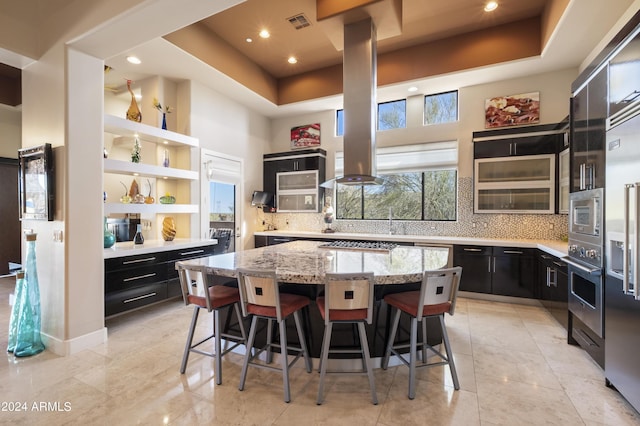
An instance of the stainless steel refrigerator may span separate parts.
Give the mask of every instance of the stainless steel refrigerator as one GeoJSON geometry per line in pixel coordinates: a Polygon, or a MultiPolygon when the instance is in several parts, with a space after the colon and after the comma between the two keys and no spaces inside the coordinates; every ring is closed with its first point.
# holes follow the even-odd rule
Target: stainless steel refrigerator
{"type": "Polygon", "coordinates": [[[640,103],[633,108],[625,110],[625,114],[617,114],[607,124],[605,212],[606,226],[605,255],[605,373],[607,384],[612,385],[640,412],[640,228],[640,103]]]}

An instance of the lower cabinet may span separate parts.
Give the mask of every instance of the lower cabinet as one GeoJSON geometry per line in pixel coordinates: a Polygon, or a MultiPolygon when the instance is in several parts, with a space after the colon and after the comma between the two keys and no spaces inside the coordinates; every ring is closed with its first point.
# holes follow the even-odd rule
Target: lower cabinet
{"type": "Polygon", "coordinates": [[[568,277],[567,264],[558,258],[538,250],[537,262],[538,271],[539,298],[542,304],[554,317],[554,318],[568,330],[568,277]]]}
{"type": "Polygon", "coordinates": [[[105,259],[105,316],[109,316],[181,295],[179,280],[175,265],[176,261],[211,255],[213,252],[214,244],[186,249],[157,252],[139,255],[105,259]]]}
{"type": "Polygon", "coordinates": [[[454,266],[462,266],[463,272],[460,288],[461,291],[475,292],[517,297],[533,298],[537,297],[536,287],[535,249],[502,247],[470,246],[454,246],[454,266]]]}

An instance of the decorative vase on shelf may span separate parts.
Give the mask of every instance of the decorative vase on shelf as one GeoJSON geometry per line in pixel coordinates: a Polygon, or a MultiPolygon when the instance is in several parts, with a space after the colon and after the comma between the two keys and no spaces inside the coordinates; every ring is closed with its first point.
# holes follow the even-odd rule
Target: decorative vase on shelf
{"type": "Polygon", "coordinates": [[[142,226],[141,224],[137,224],[136,232],[134,238],[134,244],[138,245],[144,243],[144,238],[142,234],[142,226]]]}
{"type": "Polygon", "coordinates": [[[25,272],[25,286],[21,294],[20,309],[18,322],[16,343],[14,349],[14,355],[17,357],[23,357],[35,355],[43,351],[45,347],[41,339],[41,310],[36,258],[35,245],[37,234],[31,233],[26,235],[27,247],[27,264],[25,272]]]}
{"type": "Polygon", "coordinates": [[[17,273],[14,297],[14,302],[12,306],[9,327],[7,351],[13,353],[16,345],[20,310],[20,303],[22,300],[22,292],[24,291],[25,283],[25,272],[22,270],[17,273]]]}
{"type": "Polygon", "coordinates": [[[162,232],[163,239],[166,241],[173,241],[175,237],[176,233],[176,228],[175,221],[173,217],[165,217],[163,221],[162,232]]]}
{"type": "Polygon", "coordinates": [[[108,248],[112,247],[115,243],[116,242],[116,238],[114,234],[108,229],[107,222],[107,218],[105,215],[104,220],[104,248],[108,248]]]}
{"type": "Polygon", "coordinates": [[[136,100],[135,95],[131,88],[132,80],[127,80],[127,88],[131,95],[131,102],[126,114],[126,119],[137,122],[141,122],[141,113],[136,100]]]}
{"type": "Polygon", "coordinates": [[[134,141],[134,145],[132,149],[131,156],[131,161],[134,163],[140,163],[141,159],[141,148],[140,143],[138,138],[136,137],[134,141]]]}
{"type": "Polygon", "coordinates": [[[162,128],[163,130],[167,130],[166,117],[166,113],[163,112],[162,117],[162,128]]]}
{"type": "Polygon", "coordinates": [[[165,167],[169,167],[170,165],[170,160],[168,148],[164,150],[163,159],[163,166],[165,167]]]}

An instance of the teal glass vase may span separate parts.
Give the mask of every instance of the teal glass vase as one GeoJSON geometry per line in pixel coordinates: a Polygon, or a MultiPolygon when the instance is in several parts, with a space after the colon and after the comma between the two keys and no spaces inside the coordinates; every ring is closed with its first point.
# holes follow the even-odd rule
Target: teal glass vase
{"type": "Polygon", "coordinates": [[[113,246],[116,242],[116,238],[114,234],[108,229],[107,222],[107,218],[105,215],[104,220],[104,243],[103,247],[105,248],[109,248],[113,246]]]}
{"type": "Polygon", "coordinates": [[[20,303],[22,299],[22,295],[25,285],[25,272],[21,270],[17,274],[14,298],[14,302],[11,311],[9,327],[7,351],[13,353],[16,345],[20,310],[20,303]]]}
{"type": "Polygon", "coordinates": [[[16,339],[16,343],[13,352],[16,357],[25,357],[37,354],[44,350],[44,345],[41,339],[41,312],[40,297],[37,270],[35,245],[37,234],[33,233],[26,235],[27,247],[27,261],[26,265],[24,286],[21,296],[16,339]]]}

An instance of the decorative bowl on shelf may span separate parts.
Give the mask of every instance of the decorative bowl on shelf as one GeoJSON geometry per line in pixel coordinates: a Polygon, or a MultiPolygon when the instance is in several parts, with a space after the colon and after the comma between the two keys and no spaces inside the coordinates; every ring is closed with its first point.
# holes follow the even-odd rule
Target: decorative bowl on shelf
{"type": "Polygon", "coordinates": [[[176,199],[174,196],[170,195],[164,195],[166,196],[162,196],[159,198],[159,202],[162,204],[175,204],[176,200],[176,199]]]}

